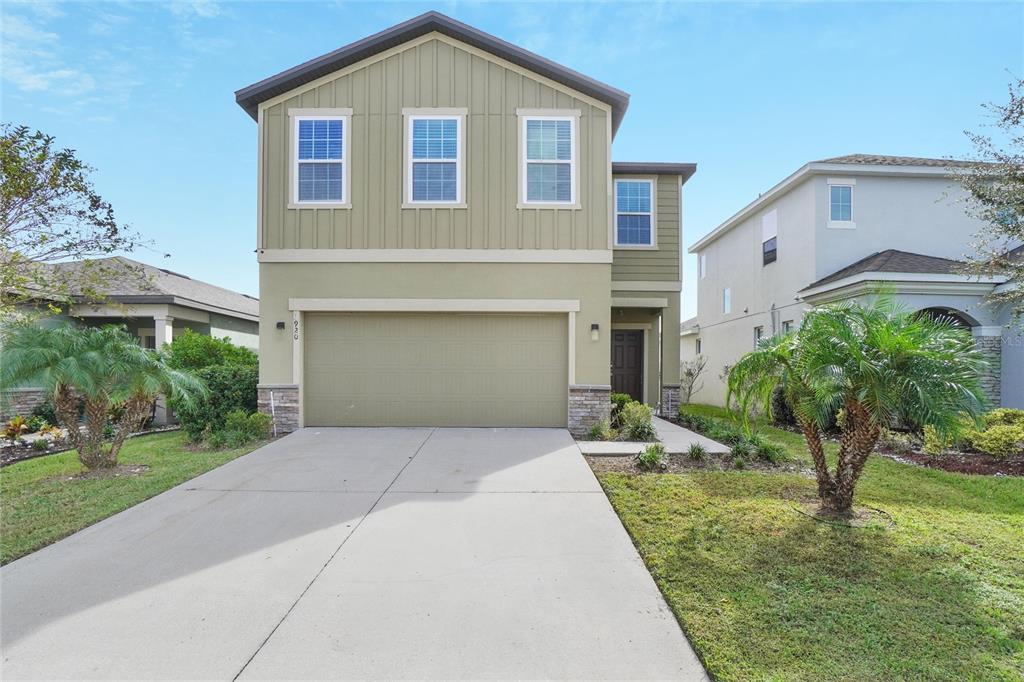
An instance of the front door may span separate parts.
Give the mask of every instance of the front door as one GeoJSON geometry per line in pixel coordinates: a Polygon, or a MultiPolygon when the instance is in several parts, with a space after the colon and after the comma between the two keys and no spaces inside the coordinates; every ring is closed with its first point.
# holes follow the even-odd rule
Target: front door
{"type": "Polygon", "coordinates": [[[613,392],[629,394],[633,399],[639,401],[643,401],[643,331],[637,330],[613,330],[612,334],[611,355],[611,384],[613,392]]]}

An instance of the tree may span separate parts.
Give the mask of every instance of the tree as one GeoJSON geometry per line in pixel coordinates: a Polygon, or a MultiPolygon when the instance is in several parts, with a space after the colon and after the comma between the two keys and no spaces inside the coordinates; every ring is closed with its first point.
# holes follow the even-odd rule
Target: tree
{"type": "Polygon", "coordinates": [[[38,299],[61,301],[68,297],[72,289],[87,298],[100,299],[106,274],[103,262],[87,260],[119,251],[131,251],[141,243],[138,236],[116,221],[111,205],[95,191],[89,176],[93,169],[77,158],[73,150],[55,148],[53,138],[23,126],[5,124],[0,127],[0,314],[13,312],[17,304],[38,299]],[[70,259],[86,259],[86,266],[75,270],[73,274],[49,266],[70,259]]]}
{"type": "Polygon", "coordinates": [[[694,393],[698,392],[703,386],[703,382],[700,382],[700,378],[706,368],[707,360],[704,355],[700,355],[692,360],[683,362],[680,369],[680,385],[682,402],[688,405],[694,393]]]}
{"type": "Polygon", "coordinates": [[[968,214],[985,223],[972,245],[975,252],[967,256],[967,271],[980,276],[1005,275],[1010,286],[1004,286],[989,296],[993,302],[1009,304],[1017,317],[1024,315],[1024,253],[1019,247],[1024,240],[1024,80],[1018,80],[1009,86],[1009,101],[1005,104],[989,104],[985,107],[994,114],[994,126],[1001,131],[1002,141],[981,133],[966,132],[975,149],[977,161],[951,168],[968,195],[966,202],[968,214]]]}
{"type": "Polygon", "coordinates": [[[159,352],[144,349],[121,327],[84,328],[71,325],[43,328],[28,324],[20,324],[9,330],[0,349],[0,391],[26,384],[43,387],[51,393],[57,418],[66,431],[69,442],[78,452],[80,461],[88,470],[116,466],[119,451],[128,435],[139,427],[148,414],[153,400],[161,393],[180,401],[190,401],[206,391],[201,382],[189,373],[169,368],[159,352]],[[109,444],[105,443],[106,428],[111,414],[115,415],[114,432],[109,444]],[[79,400],[84,407],[82,429],[79,422],[79,400]]]}
{"type": "Polygon", "coordinates": [[[795,333],[767,338],[734,365],[728,377],[728,395],[737,397],[746,429],[751,408],[760,404],[770,416],[773,390],[782,385],[813,459],[822,512],[844,516],[851,514],[855,486],[882,430],[899,420],[916,427],[930,426],[942,437],[951,437],[963,430],[965,419],[977,421],[985,406],[978,373],[987,365],[968,331],[958,327],[950,320],[912,314],[901,309],[887,296],[879,296],[870,304],[845,303],[813,309],[806,314],[800,328],[795,333]],[[830,471],[823,447],[823,432],[841,408],[845,413],[840,425],[840,440],[835,469],[830,471]]]}

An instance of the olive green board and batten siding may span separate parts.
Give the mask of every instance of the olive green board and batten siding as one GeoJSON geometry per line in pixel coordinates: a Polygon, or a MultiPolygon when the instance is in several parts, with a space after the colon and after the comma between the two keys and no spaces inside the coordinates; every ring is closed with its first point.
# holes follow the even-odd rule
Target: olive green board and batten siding
{"type": "Polygon", "coordinates": [[[506,65],[452,39],[435,36],[423,41],[412,41],[399,50],[340,72],[336,77],[296,90],[294,95],[262,109],[263,161],[262,248],[345,249],[608,249],[610,199],[608,182],[610,109],[510,65],[506,65]],[[402,108],[467,108],[466,124],[466,208],[402,208],[405,164],[402,108]],[[348,170],[351,174],[351,208],[289,208],[289,108],[352,108],[348,170]],[[570,109],[580,111],[578,136],[579,209],[517,208],[519,185],[518,108],[570,109]]]}
{"type": "MultiPolygon", "coordinates": [[[[615,249],[612,267],[612,280],[617,281],[665,281],[680,282],[680,216],[681,206],[680,195],[681,189],[679,176],[671,175],[658,176],[656,197],[657,249],[615,249]]],[[[629,180],[631,176],[615,176],[615,179],[629,180]]]]}

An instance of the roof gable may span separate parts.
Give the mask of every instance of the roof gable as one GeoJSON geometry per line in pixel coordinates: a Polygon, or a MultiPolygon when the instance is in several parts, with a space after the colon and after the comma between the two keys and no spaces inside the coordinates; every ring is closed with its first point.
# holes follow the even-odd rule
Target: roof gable
{"type": "Polygon", "coordinates": [[[299,65],[278,74],[236,91],[236,101],[253,119],[257,118],[258,106],[262,102],[295,89],[334,72],[426,34],[436,32],[450,37],[487,52],[605,103],[611,106],[613,132],[617,129],[629,103],[629,94],[439,13],[431,11],[299,65]]]}

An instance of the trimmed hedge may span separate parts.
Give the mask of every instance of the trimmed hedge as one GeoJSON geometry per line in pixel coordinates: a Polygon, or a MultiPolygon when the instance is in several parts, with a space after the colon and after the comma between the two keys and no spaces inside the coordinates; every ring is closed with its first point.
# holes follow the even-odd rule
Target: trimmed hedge
{"type": "Polygon", "coordinates": [[[208,393],[189,405],[171,401],[170,405],[174,410],[181,426],[191,440],[196,441],[202,440],[204,436],[223,428],[228,414],[237,410],[244,410],[247,415],[257,410],[257,399],[258,369],[254,365],[228,364],[206,367],[195,372],[207,387],[208,393]]]}

